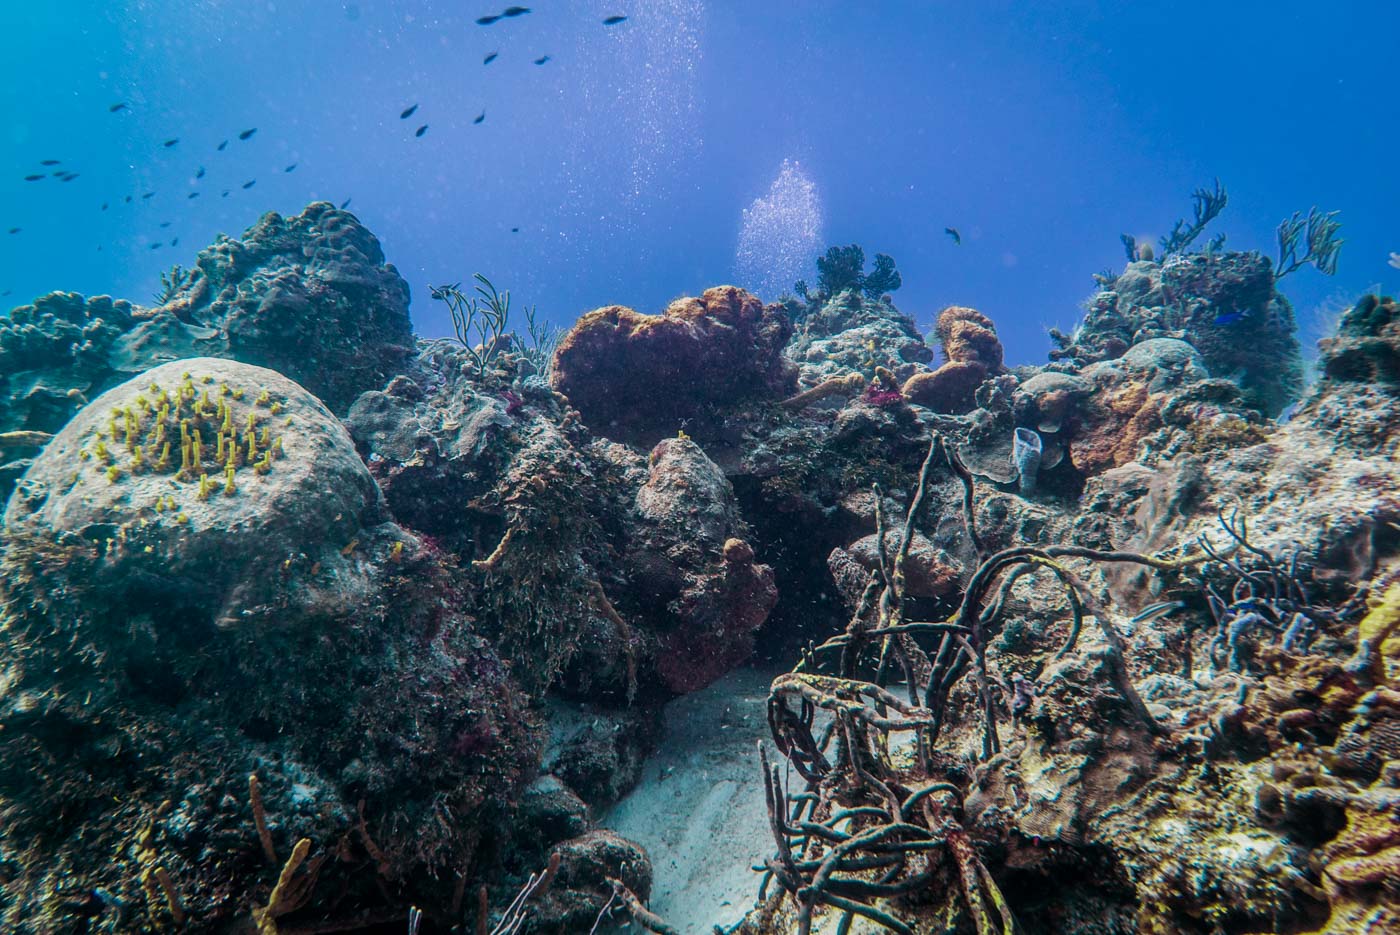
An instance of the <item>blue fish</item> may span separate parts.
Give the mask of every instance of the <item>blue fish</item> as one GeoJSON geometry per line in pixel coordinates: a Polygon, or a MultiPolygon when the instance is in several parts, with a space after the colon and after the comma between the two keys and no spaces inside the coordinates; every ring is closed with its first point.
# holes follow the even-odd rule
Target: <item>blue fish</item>
{"type": "Polygon", "coordinates": [[[1226,326],[1234,324],[1242,320],[1247,313],[1243,311],[1232,311],[1218,314],[1213,320],[1213,323],[1218,326],[1226,326]]]}

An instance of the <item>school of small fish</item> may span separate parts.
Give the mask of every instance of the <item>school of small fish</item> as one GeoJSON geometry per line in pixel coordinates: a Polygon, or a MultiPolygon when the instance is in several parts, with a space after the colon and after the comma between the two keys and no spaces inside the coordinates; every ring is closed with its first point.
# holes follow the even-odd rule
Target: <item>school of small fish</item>
{"type": "MultiPolygon", "coordinates": [[[[53,178],[65,184],[80,177],[79,173],[63,167],[63,160],[45,157],[36,163],[46,171],[26,173],[23,177],[24,182],[33,183],[53,178]]],[[[509,6],[499,13],[480,16],[474,22],[479,26],[490,26],[502,20],[514,19],[532,13],[529,7],[509,6]]],[[[126,100],[108,105],[108,114],[132,113],[132,104],[126,100]]],[[[605,27],[615,27],[627,21],[629,16],[618,14],[608,16],[601,21],[605,27]]],[[[240,142],[249,142],[258,132],[259,127],[250,127],[237,132],[236,139],[240,142]]],[[[161,140],[161,149],[176,151],[182,139],[176,136],[161,140]]],[[[407,120],[419,110],[419,104],[415,102],[400,110],[399,120],[407,120]]],[[[206,177],[206,167],[200,164],[190,180],[196,183],[206,177]]],[[[501,54],[499,49],[485,55],[482,65],[491,65],[501,54]]],[[[544,65],[552,60],[552,56],[546,53],[532,59],[534,66],[544,65]]],[[[414,138],[423,138],[429,130],[429,123],[422,123],[413,133],[414,138]]],[[[227,152],[231,138],[225,138],[214,148],[217,153],[227,152]]],[[[486,113],[484,109],[470,121],[474,126],[485,122],[486,113]]],[[[241,190],[251,190],[258,182],[255,177],[241,183],[241,190]]],[[[185,202],[200,198],[201,192],[196,190],[186,193],[185,202]]],[[[281,169],[283,173],[291,173],[298,168],[299,162],[293,162],[281,169]]],[[[156,191],[147,191],[139,196],[142,201],[148,201],[156,195],[156,191]]],[[[8,235],[19,235],[24,229],[16,225],[8,228],[8,235]]],[[[166,245],[165,240],[149,243],[149,249],[156,250],[166,245]]],[[[352,199],[348,197],[339,204],[340,209],[347,209],[352,199]]],[[[127,194],[121,203],[132,204],[135,196],[127,194]]],[[[108,211],[111,201],[102,201],[100,211],[108,211]]],[[[228,198],[232,189],[221,189],[220,197],[228,198]]],[[[170,227],[173,221],[163,221],[159,226],[162,230],[170,227]]],[[[169,239],[169,246],[178,246],[179,237],[169,239]]],[[[0,291],[0,297],[11,295],[11,290],[0,291]]],[[[519,233],[520,227],[511,227],[512,233],[519,233]]]]}

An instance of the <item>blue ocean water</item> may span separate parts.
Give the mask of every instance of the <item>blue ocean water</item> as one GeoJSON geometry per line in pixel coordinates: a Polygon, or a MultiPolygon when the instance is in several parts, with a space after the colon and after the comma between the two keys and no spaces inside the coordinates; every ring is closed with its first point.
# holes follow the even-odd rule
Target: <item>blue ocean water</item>
{"type": "Polygon", "coordinates": [[[737,256],[746,211],[795,165],[807,194],[747,241],[779,259],[790,245],[858,243],[896,258],[905,282],[896,302],[924,324],[946,303],[976,305],[998,321],[1011,363],[1044,359],[1046,326],[1071,327],[1092,287],[1090,272],[1122,264],[1121,231],[1153,241],[1190,210],[1189,192],[1219,176],[1232,198],[1217,225],[1233,247],[1273,251],[1276,222],[1311,205],[1340,212],[1346,244],[1334,279],[1307,268],[1286,281],[1304,328],[1317,307],[1400,277],[1386,259],[1400,244],[1385,209],[1400,202],[1400,180],[1387,157],[1400,143],[1395,84],[1376,39],[1400,32],[1400,6],[1386,2],[1107,3],[748,3],[693,0],[538,2],[528,14],[478,26],[489,5],[467,2],[228,2],[217,0],[0,3],[0,232],[0,278],[6,305],[55,289],[147,299],[172,263],[188,265],[217,232],[239,233],[267,209],[294,214],[312,199],[347,200],[412,286],[415,329],[426,335],[450,333],[446,312],[429,300],[427,285],[485,273],[562,325],[593,306],[618,302],[652,312],[674,296],[737,279],[770,294],[791,260],[766,265],[737,256]]]}

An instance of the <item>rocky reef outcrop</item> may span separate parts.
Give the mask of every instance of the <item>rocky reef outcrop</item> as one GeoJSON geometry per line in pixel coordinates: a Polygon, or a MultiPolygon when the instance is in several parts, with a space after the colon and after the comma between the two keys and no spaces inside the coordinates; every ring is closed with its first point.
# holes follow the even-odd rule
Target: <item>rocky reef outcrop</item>
{"type": "Polygon", "coordinates": [[[901,312],[888,301],[865,296],[856,288],[839,292],[811,308],[801,307],[796,330],[784,353],[798,365],[800,388],[805,390],[831,380],[855,375],[868,376],[878,367],[886,368],[900,380],[907,379],[921,364],[933,360],[933,352],[926,344],[913,319],[901,312]]]}
{"type": "Polygon", "coordinates": [[[372,921],[396,899],[449,900],[453,877],[490,838],[489,825],[527,781],[539,742],[525,696],[514,686],[495,650],[445,598],[457,587],[450,570],[416,537],[391,522],[377,487],[335,416],[301,387],[270,370],[225,360],[199,357],[159,366],[98,396],[63,428],[26,472],[5,514],[3,676],[0,789],[5,804],[6,928],[19,932],[79,932],[94,915],[117,931],[159,930],[191,919],[211,931],[252,915],[269,932],[286,925],[372,921]]]}
{"type": "Polygon", "coordinates": [[[1159,262],[1148,259],[1130,263],[1119,276],[1102,278],[1100,291],[1090,299],[1085,319],[1072,335],[1051,332],[1058,345],[1050,357],[1081,367],[1097,361],[1116,359],[1137,343],[1155,338],[1184,339],[1195,348],[1210,376],[1230,379],[1244,390],[1254,407],[1273,417],[1303,389],[1303,367],[1292,306],[1276,288],[1271,260],[1256,252],[1193,252],[1169,255],[1159,262]]]}
{"type": "Polygon", "coordinates": [[[162,306],[149,308],[104,296],[89,298],[63,291],[46,295],[0,319],[0,432],[12,436],[0,453],[0,496],[7,495],[42,440],[13,435],[22,432],[54,433],[91,398],[134,375],[171,360],[201,356],[224,357],[271,368],[305,386],[339,415],[360,392],[382,386],[413,350],[407,284],[385,260],[377,239],[349,213],[318,202],[291,218],[269,213],[239,238],[222,237],[199,254],[194,269],[179,279],[180,287],[162,306]]]}

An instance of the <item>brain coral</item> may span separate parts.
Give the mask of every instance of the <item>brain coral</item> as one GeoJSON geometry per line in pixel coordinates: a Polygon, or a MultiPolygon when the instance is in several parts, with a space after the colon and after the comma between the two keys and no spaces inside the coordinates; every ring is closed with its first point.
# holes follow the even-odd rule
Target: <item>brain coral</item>
{"type": "Polygon", "coordinates": [[[751,397],[784,395],[792,386],[793,376],[780,354],[793,329],[785,315],[767,310],[752,294],[730,285],[707,289],[701,296],[677,299],[660,315],[646,315],[622,306],[609,306],[584,314],[560,342],[555,355],[554,388],[565,394],[594,431],[613,438],[673,434],[680,420],[693,417],[706,406],[723,405],[751,397]]]}

